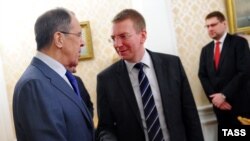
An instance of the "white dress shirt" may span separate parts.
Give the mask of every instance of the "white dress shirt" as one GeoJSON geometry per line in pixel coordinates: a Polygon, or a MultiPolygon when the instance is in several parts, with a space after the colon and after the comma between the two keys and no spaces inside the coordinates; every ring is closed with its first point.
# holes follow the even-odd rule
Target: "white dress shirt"
{"type": "Polygon", "coordinates": [[[221,53],[224,42],[225,38],[226,38],[227,32],[225,32],[221,38],[220,39],[220,40],[214,40],[214,52],[215,54],[215,50],[216,42],[219,41],[220,42],[219,46],[220,50],[220,54],[221,53]]]}
{"type": "MultiPolygon", "coordinates": [[[[158,83],[153,65],[151,58],[148,52],[145,50],[144,56],[140,62],[144,63],[145,64],[143,68],[143,70],[148,78],[152,91],[155,102],[159,117],[160,124],[163,134],[165,141],[169,141],[169,135],[166,124],[165,119],[160,92],[158,83]]],[[[130,80],[132,84],[136,99],[140,112],[142,123],[144,128],[144,132],[146,140],[147,141],[149,141],[148,136],[145,118],[143,106],[142,99],[140,91],[138,76],[139,70],[135,68],[134,67],[135,63],[131,63],[127,61],[125,61],[127,68],[129,74],[130,80]]]]}
{"type": "Polygon", "coordinates": [[[67,82],[72,89],[73,89],[72,86],[69,81],[65,74],[66,74],[66,68],[60,63],[56,60],[45,54],[39,51],[38,51],[35,56],[36,58],[40,60],[46,64],[59,75],[67,82]]]}

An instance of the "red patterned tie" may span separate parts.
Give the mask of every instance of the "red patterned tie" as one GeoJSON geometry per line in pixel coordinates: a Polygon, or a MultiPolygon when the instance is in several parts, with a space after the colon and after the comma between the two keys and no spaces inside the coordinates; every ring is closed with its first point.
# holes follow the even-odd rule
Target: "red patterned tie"
{"type": "Polygon", "coordinates": [[[218,70],[219,61],[220,57],[220,42],[218,41],[216,41],[215,48],[214,58],[215,64],[215,69],[218,70]]]}

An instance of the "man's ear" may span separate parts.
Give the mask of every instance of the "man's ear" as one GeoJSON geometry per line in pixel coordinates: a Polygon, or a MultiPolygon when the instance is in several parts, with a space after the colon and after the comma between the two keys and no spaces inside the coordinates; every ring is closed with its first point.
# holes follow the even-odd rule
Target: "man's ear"
{"type": "Polygon", "coordinates": [[[147,39],[147,34],[146,30],[142,30],[144,31],[141,31],[141,41],[140,41],[142,44],[145,43],[146,37],[147,39]]]}
{"type": "Polygon", "coordinates": [[[62,48],[63,44],[63,34],[59,32],[55,32],[54,35],[54,41],[55,45],[59,48],[62,48]]]}
{"type": "Polygon", "coordinates": [[[226,25],[227,27],[228,24],[225,20],[224,25],[226,25]]]}

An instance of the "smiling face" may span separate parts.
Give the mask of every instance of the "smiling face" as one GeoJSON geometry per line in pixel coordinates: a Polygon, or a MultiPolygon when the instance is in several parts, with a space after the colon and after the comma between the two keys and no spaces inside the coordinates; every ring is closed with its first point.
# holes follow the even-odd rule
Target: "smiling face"
{"type": "Polygon", "coordinates": [[[224,21],[218,21],[220,20],[216,17],[212,17],[208,19],[206,19],[206,26],[209,36],[213,39],[218,40],[222,37],[226,30],[226,22],[224,21]]]}
{"type": "Polygon", "coordinates": [[[146,30],[137,32],[135,29],[133,21],[129,19],[126,19],[121,21],[113,23],[112,33],[111,37],[113,41],[113,45],[116,51],[121,58],[130,62],[137,62],[141,59],[144,54],[144,50],[145,50],[143,45],[145,41],[146,37],[146,30]]]}

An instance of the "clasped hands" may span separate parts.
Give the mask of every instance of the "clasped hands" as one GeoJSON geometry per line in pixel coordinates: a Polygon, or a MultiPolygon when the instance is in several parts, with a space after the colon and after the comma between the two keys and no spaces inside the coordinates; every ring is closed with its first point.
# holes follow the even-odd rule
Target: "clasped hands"
{"type": "MultiPolygon", "coordinates": [[[[211,95],[210,96],[211,100],[212,98],[212,103],[218,108],[222,110],[231,110],[232,107],[231,106],[225,99],[225,96],[221,93],[216,93],[211,95]]],[[[249,118],[238,116],[237,118],[241,123],[243,125],[250,125],[250,118],[249,118]]]]}
{"type": "Polygon", "coordinates": [[[213,105],[221,110],[231,110],[232,106],[225,100],[225,96],[221,93],[215,93],[209,96],[212,100],[213,105]]]}

